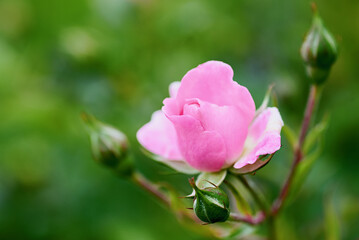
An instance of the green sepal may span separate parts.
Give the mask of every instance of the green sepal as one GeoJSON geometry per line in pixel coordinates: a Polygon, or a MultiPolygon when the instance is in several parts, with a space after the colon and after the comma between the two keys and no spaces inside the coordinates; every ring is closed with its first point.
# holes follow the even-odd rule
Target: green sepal
{"type": "Polygon", "coordinates": [[[258,158],[255,163],[251,164],[249,164],[239,169],[236,169],[232,167],[230,170],[231,173],[236,174],[242,174],[240,175],[249,174],[254,174],[259,170],[269,163],[270,159],[271,160],[275,153],[272,154],[262,155],[258,157],[258,158]]]}
{"type": "Polygon", "coordinates": [[[193,208],[198,218],[204,222],[209,223],[224,222],[228,219],[230,214],[229,205],[229,199],[227,195],[223,190],[216,186],[208,187],[204,189],[199,189],[196,185],[194,178],[191,178],[189,182],[195,191],[195,198],[193,208]]]}

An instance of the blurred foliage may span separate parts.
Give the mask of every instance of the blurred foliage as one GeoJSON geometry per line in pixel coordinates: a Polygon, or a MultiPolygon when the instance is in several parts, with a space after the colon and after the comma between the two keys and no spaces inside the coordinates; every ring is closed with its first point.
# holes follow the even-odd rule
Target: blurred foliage
{"type": "MultiPolygon", "coordinates": [[[[154,181],[169,181],[185,195],[190,192],[187,177],[179,174],[168,174],[169,170],[149,160],[140,153],[135,136],[136,130],[149,120],[152,112],[160,108],[170,82],[180,79],[190,69],[205,61],[213,59],[225,61],[234,68],[235,80],[249,88],[258,106],[267,88],[274,81],[280,109],[286,124],[298,130],[304,107],[309,85],[299,53],[302,40],[311,23],[310,1],[262,0],[191,0],[166,1],[162,0],[0,0],[0,239],[149,239],[204,239],[178,224],[175,218],[150,197],[131,184],[116,177],[92,161],[87,137],[79,116],[81,111],[89,112],[124,131],[128,136],[136,156],[136,166],[154,181]]],[[[277,224],[283,239],[324,239],[327,234],[334,234],[342,239],[353,239],[359,235],[358,141],[359,137],[358,59],[359,53],[359,2],[352,0],[317,1],[318,8],[327,26],[337,37],[341,49],[339,58],[324,89],[317,120],[328,112],[331,120],[325,139],[324,153],[316,163],[296,200],[286,207],[277,224]],[[337,228],[331,231],[325,228],[334,224],[337,228]]],[[[289,143],[284,139],[282,149],[269,164],[254,177],[269,199],[274,199],[288,171],[291,160],[289,143]]]]}

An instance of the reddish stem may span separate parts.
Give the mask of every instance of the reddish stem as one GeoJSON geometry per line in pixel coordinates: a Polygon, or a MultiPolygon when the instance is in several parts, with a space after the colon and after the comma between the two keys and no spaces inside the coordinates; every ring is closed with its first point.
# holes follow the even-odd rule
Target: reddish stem
{"type": "MultiPolygon", "coordinates": [[[[137,172],[135,172],[132,177],[133,182],[140,186],[144,190],[152,195],[159,200],[167,207],[171,210],[171,202],[169,197],[161,191],[159,189],[157,185],[153,183],[148,180],[141,174],[137,172]]],[[[182,212],[176,212],[177,216],[180,218],[184,217],[193,221],[200,224],[201,223],[203,223],[195,216],[194,212],[190,212],[186,211],[182,212]]]]}
{"type": "Polygon", "coordinates": [[[229,220],[239,222],[243,222],[252,225],[257,225],[263,222],[266,218],[266,217],[265,213],[261,211],[255,216],[247,215],[245,216],[234,213],[231,213],[230,218],[229,220]]]}
{"type": "Polygon", "coordinates": [[[298,143],[295,151],[293,163],[288,177],[283,186],[279,196],[273,204],[272,209],[272,215],[276,215],[279,211],[283,205],[283,204],[286,199],[293,181],[297,168],[298,164],[299,164],[303,157],[302,149],[305,138],[309,127],[312,115],[316,100],[317,96],[317,90],[318,90],[316,85],[312,85],[310,90],[310,94],[309,94],[305,112],[303,121],[300,134],[298,143]]]}
{"type": "Polygon", "coordinates": [[[159,190],[157,186],[150,182],[141,174],[137,172],[138,173],[134,173],[132,178],[135,183],[137,184],[152,195],[156,197],[159,200],[165,205],[169,208],[171,204],[169,198],[164,193],[159,190]]]}

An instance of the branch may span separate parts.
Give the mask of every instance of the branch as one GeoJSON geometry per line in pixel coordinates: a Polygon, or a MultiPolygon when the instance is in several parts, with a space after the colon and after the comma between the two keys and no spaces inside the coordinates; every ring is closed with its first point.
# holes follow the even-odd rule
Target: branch
{"type": "MultiPolygon", "coordinates": [[[[169,197],[161,191],[160,191],[158,186],[147,179],[140,173],[139,172],[135,172],[132,176],[132,180],[134,183],[138,185],[147,192],[149,193],[157,199],[170,210],[173,210],[172,207],[171,201],[169,197]]],[[[185,218],[194,222],[201,224],[202,222],[197,218],[193,212],[183,211],[176,211],[175,213],[179,219],[184,217],[185,218]]]]}
{"type": "Polygon", "coordinates": [[[135,172],[132,177],[133,182],[140,186],[141,187],[159,200],[165,205],[168,207],[172,206],[171,205],[170,199],[169,199],[167,195],[166,195],[162,192],[159,189],[156,185],[150,182],[141,174],[137,172],[135,172]]]}
{"type": "Polygon", "coordinates": [[[297,168],[298,164],[300,163],[303,158],[302,148],[305,140],[306,136],[311,120],[313,112],[317,97],[318,88],[316,85],[312,85],[310,91],[308,98],[304,116],[299,139],[295,152],[293,161],[290,172],[281,190],[279,197],[275,201],[272,206],[272,212],[271,210],[273,216],[278,214],[284,203],[286,199],[293,181],[297,168]]]}
{"type": "Polygon", "coordinates": [[[249,216],[251,215],[245,216],[235,213],[231,213],[230,216],[229,221],[233,221],[246,223],[252,225],[257,225],[263,222],[266,218],[265,213],[261,211],[255,216],[249,216]]]}

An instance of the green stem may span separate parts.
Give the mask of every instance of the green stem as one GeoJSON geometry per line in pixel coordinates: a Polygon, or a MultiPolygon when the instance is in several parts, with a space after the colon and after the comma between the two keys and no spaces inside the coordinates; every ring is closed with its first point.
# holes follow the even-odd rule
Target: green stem
{"type": "Polygon", "coordinates": [[[274,216],[270,215],[269,215],[267,220],[268,226],[268,238],[269,240],[273,240],[277,239],[276,233],[275,220],[274,216]]]}
{"type": "Polygon", "coordinates": [[[249,183],[244,176],[240,175],[238,175],[238,178],[246,188],[252,196],[253,198],[261,209],[263,214],[263,218],[259,223],[264,220],[267,219],[268,229],[268,239],[270,240],[274,240],[276,239],[275,220],[273,216],[271,215],[267,205],[265,201],[264,202],[260,196],[249,183]]]}
{"type": "Polygon", "coordinates": [[[237,175],[238,178],[241,182],[246,188],[249,192],[255,201],[261,209],[267,215],[268,210],[267,205],[249,183],[244,176],[240,175],[237,175]]]}
{"type": "Polygon", "coordinates": [[[239,192],[231,182],[231,181],[224,180],[224,182],[229,189],[232,193],[236,200],[237,206],[237,208],[247,216],[251,216],[250,207],[248,204],[239,192]]]}

